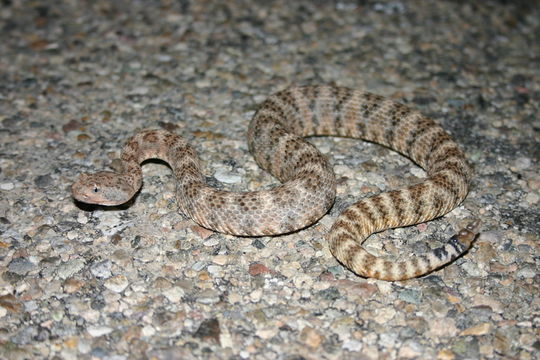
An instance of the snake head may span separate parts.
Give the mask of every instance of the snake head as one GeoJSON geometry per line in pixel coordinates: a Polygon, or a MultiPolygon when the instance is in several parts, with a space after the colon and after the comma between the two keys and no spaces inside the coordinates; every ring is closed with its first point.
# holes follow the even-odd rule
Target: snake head
{"type": "Polygon", "coordinates": [[[120,205],[128,201],[138,189],[134,189],[134,186],[127,177],[111,172],[102,172],[94,174],[81,174],[77,181],[73,184],[71,189],[72,195],[76,200],[86,203],[110,206],[120,205]]]}

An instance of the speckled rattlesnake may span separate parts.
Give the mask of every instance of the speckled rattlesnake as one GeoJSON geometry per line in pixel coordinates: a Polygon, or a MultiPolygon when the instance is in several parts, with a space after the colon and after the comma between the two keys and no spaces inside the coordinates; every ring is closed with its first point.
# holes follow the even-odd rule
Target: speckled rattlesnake
{"type": "Polygon", "coordinates": [[[472,171],[463,154],[445,131],[432,120],[406,106],[374,94],[340,87],[320,86],[306,86],[286,89],[269,97],[261,106],[249,125],[248,134],[249,148],[259,165],[283,183],[269,190],[237,193],[217,190],[206,185],[196,153],[192,147],[179,136],[163,130],[145,130],[132,137],[125,145],[121,157],[125,172],[121,174],[106,172],[91,175],[82,174],[72,188],[73,197],[83,202],[105,205],[116,205],[126,202],[138,191],[142,184],[141,162],[150,158],[159,158],[169,163],[177,180],[177,199],[180,211],[204,227],[223,233],[246,236],[272,235],[291,232],[312,224],[326,213],[334,202],[336,183],[332,168],[324,155],[302,137],[313,135],[330,135],[359,138],[381,144],[404,154],[427,171],[427,179],[403,189],[386,192],[361,200],[348,208],[337,218],[328,235],[330,250],[338,260],[358,275],[389,280],[401,280],[425,274],[456,258],[468,249],[478,230],[478,221],[473,222],[442,246],[422,255],[412,255],[403,262],[388,261],[371,255],[360,245],[370,234],[386,229],[424,222],[445,214],[458,205],[466,196],[472,171]]]}

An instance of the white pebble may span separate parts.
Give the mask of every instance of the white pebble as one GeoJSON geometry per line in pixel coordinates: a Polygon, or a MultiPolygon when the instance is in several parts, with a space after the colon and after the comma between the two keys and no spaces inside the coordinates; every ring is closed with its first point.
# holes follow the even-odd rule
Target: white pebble
{"type": "Polygon", "coordinates": [[[256,335],[261,338],[265,340],[270,339],[275,336],[278,332],[278,328],[276,327],[267,327],[269,328],[258,329],[255,334],[256,335]]]}
{"type": "Polygon", "coordinates": [[[199,271],[203,269],[205,267],[206,263],[203,261],[199,261],[195,263],[194,263],[191,268],[195,271],[199,271]]]}
{"type": "Polygon", "coordinates": [[[152,336],[155,334],[156,330],[151,325],[147,325],[143,327],[142,330],[141,334],[146,337],[152,336]]]}
{"type": "Polygon", "coordinates": [[[525,200],[528,204],[533,205],[537,204],[540,200],[540,195],[535,192],[531,192],[526,195],[525,200]]]}
{"type": "Polygon", "coordinates": [[[88,222],[88,218],[83,212],[79,212],[78,216],[77,217],[77,222],[81,224],[86,224],[88,222]]]}
{"type": "Polygon", "coordinates": [[[96,327],[91,327],[87,328],[88,333],[93,337],[97,337],[105,335],[110,333],[114,330],[112,328],[104,326],[94,326],[96,327]]]}
{"type": "Polygon", "coordinates": [[[9,191],[14,189],[14,184],[10,182],[6,182],[8,183],[1,183],[0,185],[0,189],[2,190],[9,191]]]}
{"type": "Polygon", "coordinates": [[[242,296],[238,293],[234,292],[230,292],[228,298],[229,302],[233,304],[238,303],[242,300],[242,296]]]}
{"type": "Polygon", "coordinates": [[[24,303],[24,307],[26,312],[32,312],[39,308],[36,302],[37,301],[28,301],[24,303]]]}
{"type": "Polygon", "coordinates": [[[267,99],[268,95],[266,94],[262,95],[255,95],[253,96],[254,102],[258,104],[258,103],[262,103],[263,101],[267,99]]]}
{"type": "Polygon", "coordinates": [[[209,80],[207,79],[202,79],[195,82],[195,86],[198,88],[206,88],[211,86],[211,84],[209,80]]]}
{"type": "Polygon", "coordinates": [[[376,309],[375,318],[375,322],[379,323],[380,324],[384,324],[386,323],[394,317],[397,311],[391,308],[382,308],[377,310],[376,309]]]}
{"type": "Polygon", "coordinates": [[[163,291],[163,295],[172,303],[177,303],[181,300],[183,295],[184,295],[184,290],[177,286],[175,286],[170,288],[163,291]]]}
{"type": "Polygon", "coordinates": [[[215,265],[209,265],[207,268],[207,270],[210,274],[214,275],[218,275],[221,271],[221,266],[215,265]]]}
{"type": "Polygon", "coordinates": [[[85,354],[89,353],[92,349],[90,341],[86,340],[88,339],[79,338],[79,340],[77,344],[77,349],[79,352],[80,353],[85,354]]]}
{"type": "Polygon", "coordinates": [[[98,322],[101,315],[101,312],[97,310],[91,309],[78,309],[80,313],[81,316],[89,323],[96,323],[98,322]]]}
{"type": "Polygon", "coordinates": [[[216,255],[212,260],[212,262],[218,265],[223,265],[227,264],[228,260],[228,256],[223,254],[219,254],[221,255],[216,255]]]}
{"type": "Polygon", "coordinates": [[[106,280],[104,284],[105,287],[111,291],[119,293],[125,290],[129,283],[127,279],[124,275],[117,275],[106,280]]]}
{"type": "MultiPolygon", "coordinates": [[[[309,289],[311,288],[313,284],[313,278],[306,274],[299,273],[293,278],[293,282],[296,288],[309,289]]],[[[308,297],[309,299],[309,294],[308,297]]]]}
{"type": "Polygon", "coordinates": [[[301,267],[300,263],[296,261],[292,261],[284,264],[279,269],[282,275],[286,276],[287,278],[296,277],[298,273],[298,269],[302,268],[301,267]]]}
{"type": "Polygon", "coordinates": [[[168,62],[172,60],[172,57],[169,55],[163,54],[159,54],[155,56],[156,60],[160,62],[168,62]]]}
{"type": "Polygon", "coordinates": [[[406,344],[399,349],[399,358],[401,358],[410,359],[419,357],[423,352],[423,348],[417,343],[412,342],[408,344],[406,344]]]}
{"type": "Polygon", "coordinates": [[[420,168],[416,167],[415,167],[411,169],[411,172],[415,177],[419,178],[421,178],[425,177],[425,171],[420,168]]]}
{"type": "Polygon", "coordinates": [[[252,302],[256,302],[255,303],[260,301],[262,297],[263,292],[262,289],[256,289],[249,295],[252,302]]]}
{"type": "Polygon", "coordinates": [[[343,349],[346,350],[353,352],[353,351],[356,352],[361,350],[362,348],[362,343],[356,340],[348,340],[343,343],[343,349]]]}
{"type": "Polygon", "coordinates": [[[519,157],[521,158],[517,158],[513,163],[511,167],[512,167],[516,170],[523,170],[528,169],[531,165],[531,159],[526,157],[519,157]]]}
{"type": "Polygon", "coordinates": [[[330,153],[331,149],[330,144],[327,143],[316,146],[321,153],[326,154],[330,153]]]}
{"type": "Polygon", "coordinates": [[[241,178],[241,177],[232,173],[222,170],[217,170],[214,175],[215,178],[219,181],[225,183],[233,184],[236,183],[240,183],[242,179],[241,178]]]}
{"type": "Polygon", "coordinates": [[[219,244],[219,239],[215,237],[212,237],[203,243],[204,245],[209,247],[214,246],[219,244]]]}

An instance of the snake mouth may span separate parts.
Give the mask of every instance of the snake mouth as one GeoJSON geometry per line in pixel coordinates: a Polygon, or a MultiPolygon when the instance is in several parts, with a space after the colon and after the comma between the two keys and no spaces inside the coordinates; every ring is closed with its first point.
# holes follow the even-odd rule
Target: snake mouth
{"type": "Polygon", "coordinates": [[[123,204],[125,202],[106,200],[100,197],[98,198],[94,196],[86,194],[76,193],[72,192],[72,195],[75,200],[82,203],[94,205],[105,206],[109,207],[110,206],[118,206],[123,204]]]}

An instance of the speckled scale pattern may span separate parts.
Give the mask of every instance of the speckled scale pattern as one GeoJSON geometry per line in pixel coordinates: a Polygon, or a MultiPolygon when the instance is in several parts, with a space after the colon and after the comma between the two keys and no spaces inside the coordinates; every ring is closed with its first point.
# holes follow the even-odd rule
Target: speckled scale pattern
{"type": "Polygon", "coordinates": [[[443,215],[457,206],[466,196],[473,170],[456,144],[440,126],[414,109],[375,94],[341,87],[323,86],[305,86],[288,88],[269,97],[259,108],[248,127],[248,146],[258,164],[283,183],[271,189],[249,192],[233,192],[217,190],[205,184],[198,157],[194,149],[179,136],[163,130],[145,130],[132,137],[124,146],[121,158],[124,168],[123,174],[104,172],[91,175],[83,174],[72,188],[73,197],[83,202],[106,205],[116,205],[128,201],[139,189],[142,183],[141,161],[151,158],[159,158],[169,163],[177,179],[177,199],[180,211],[204,227],[223,233],[244,236],[253,236],[283,234],[309,226],[325,214],[332,205],[335,197],[336,183],[332,168],[325,156],[302,137],[314,135],[331,135],[363,139],[383,145],[402,153],[427,171],[427,178],[420,183],[360,200],[348,208],[338,217],[327,236],[332,254],[343,264],[358,275],[388,280],[402,280],[425,274],[453,260],[469,248],[478,230],[478,221],[471,223],[441,247],[421,255],[412,255],[402,262],[389,261],[372,255],[360,245],[371,234],[382,230],[424,222],[443,215]]]}

